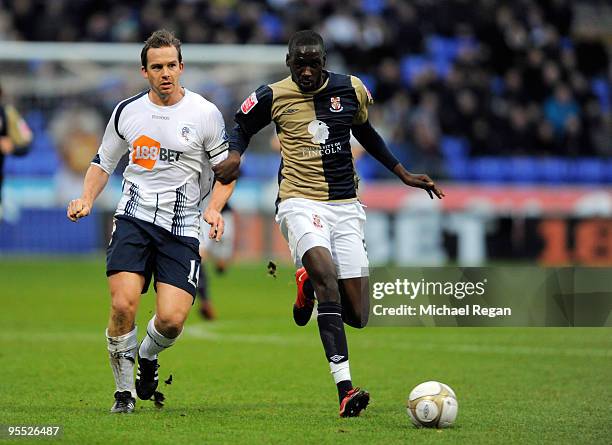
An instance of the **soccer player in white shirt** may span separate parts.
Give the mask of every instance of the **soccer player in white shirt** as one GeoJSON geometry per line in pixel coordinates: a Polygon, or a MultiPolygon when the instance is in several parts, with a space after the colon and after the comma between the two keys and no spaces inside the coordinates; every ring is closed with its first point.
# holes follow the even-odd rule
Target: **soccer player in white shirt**
{"type": "MultiPolygon", "coordinates": [[[[200,264],[198,235],[201,217],[198,205],[210,192],[214,176],[210,167],[226,159],[228,145],[223,118],[215,105],[180,85],[179,80],[184,69],[179,40],[167,30],[157,30],[147,40],[141,54],[142,76],[149,81],[149,89],[118,104],[111,116],[98,152],[86,174],[81,197],[70,202],[67,211],[68,218],[75,221],[89,214],[96,198],[103,189],[121,157],[128,151],[129,163],[124,172],[122,196],[115,213],[113,235],[107,250],[107,273],[111,296],[110,316],[106,333],[111,364],[116,384],[115,400],[111,413],[134,412],[135,395],[144,400],[150,399],[156,390],[158,381],[158,353],[172,345],[180,334],[196,293],[200,264]],[[155,314],[148,324],[145,337],[138,347],[135,317],[141,294],[146,292],[153,275],[157,296],[155,314]],[[138,376],[135,382],[133,371],[138,355],[138,376]]],[[[234,189],[235,182],[227,185],[217,184],[203,213],[204,220],[210,225],[209,237],[220,240],[225,225],[220,212],[234,189]]]]}

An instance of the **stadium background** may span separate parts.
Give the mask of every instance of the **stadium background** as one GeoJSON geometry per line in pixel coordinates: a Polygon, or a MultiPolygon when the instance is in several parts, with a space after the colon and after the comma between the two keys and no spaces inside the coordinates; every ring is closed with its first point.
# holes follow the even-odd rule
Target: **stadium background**
{"type": "MultiPolygon", "coordinates": [[[[107,408],[109,389],[95,382],[110,380],[100,349],[107,308],[103,256],[120,187],[120,167],[90,217],[74,225],[65,218],[65,203],[79,194],[84,173],[97,147],[108,117],[118,101],[145,88],[138,57],[143,40],[159,26],[174,30],[184,43],[184,85],[212,100],[222,111],[229,128],[239,103],[256,87],[288,75],[284,62],[287,40],[294,31],[310,27],[321,32],[328,46],[328,69],[359,75],[375,96],[370,119],[409,171],[426,172],[440,182],[448,197],[439,202],[399,185],[379,164],[355,147],[362,199],[368,207],[367,242],[371,263],[421,266],[451,264],[611,265],[612,259],[612,71],[610,65],[612,6],[606,1],[532,0],[439,0],[182,1],[0,0],[0,52],[3,101],[15,104],[36,134],[28,156],[6,158],[0,243],[1,338],[5,347],[21,351],[0,381],[0,421],[60,422],[66,426],[69,442],[115,441],[117,422],[91,415],[107,408]],[[78,362],[90,374],[74,376],[65,364],[56,369],[43,360],[51,344],[63,363],[78,362]],[[41,370],[53,377],[49,399],[40,398],[41,370]],[[79,403],[68,396],[80,384],[79,403]]],[[[309,440],[325,443],[344,435],[346,441],[404,441],[406,418],[400,407],[411,385],[433,378],[448,382],[460,397],[460,426],[444,436],[423,435],[410,438],[430,443],[541,442],[604,442],[609,430],[610,336],[607,330],[566,330],[374,329],[348,332],[353,354],[368,364],[356,372],[379,394],[370,416],[374,423],[333,424],[324,414],[333,414],[316,333],[290,328],[288,314],[294,290],[286,245],[273,221],[278,155],[272,126],[252,141],[232,203],[238,214],[237,265],[227,277],[211,282],[222,319],[203,329],[192,316],[183,345],[167,353],[178,381],[173,398],[206,392],[211,408],[197,426],[190,422],[202,401],[189,400],[186,420],[170,409],[156,440],[186,440],[188,430],[216,442],[277,441],[301,437],[302,407],[308,414],[309,440]],[[321,378],[320,388],[291,383],[269,393],[270,378],[279,382],[302,371],[297,359],[273,370],[279,354],[293,355],[298,346],[321,378]],[[265,276],[267,260],[280,262],[278,281],[265,276]],[[251,383],[249,396],[235,389],[242,378],[251,383]],[[296,393],[307,391],[320,399],[294,399],[296,393]],[[200,382],[199,360],[206,365],[206,383],[200,382]],[[252,404],[253,396],[283,410],[252,404]],[[225,374],[236,380],[227,382],[217,376],[225,374]]],[[[154,301],[143,301],[141,327],[154,301]]],[[[141,429],[152,428],[146,417],[132,422],[141,429]]]]}
{"type": "MultiPolygon", "coordinates": [[[[464,265],[484,264],[487,260],[530,260],[552,264],[612,262],[612,227],[608,218],[612,209],[612,123],[609,51],[611,13],[607,2],[529,1],[510,2],[416,1],[295,2],[291,1],[207,2],[186,1],[120,2],[70,1],[44,2],[32,1],[3,1],[0,57],[3,61],[2,81],[7,99],[19,107],[36,134],[30,156],[6,158],[5,215],[0,231],[0,252],[63,253],[97,252],[105,245],[109,216],[117,200],[118,169],[110,190],[97,205],[98,215],[76,226],[64,221],[61,208],[78,193],[83,175],[115,103],[145,87],[138,73],[138,46],[152,30],[164,26],[176,31],[185,43],[185,85],[213,100],[221,109],[229,127],[239,102],[258,86],[286,75],[284,44],[293,31],[310,26],[322,32],[329,47],[329,69],[360,75],[376,98],[370,116],[397,156],[411,171],[426,172],[444,183],[449,198],[432,204],[420,193],[404,189],[367,154],[356,161],[361,180],[362,199],[369,208],[368,241],[372,263],[433,265],[455,260],[464,265]],[[83,42],[99,43],[103,46],[83,46],[83,42]]],[[[272,126],[251,144],[234,202],[240,216],[237,245],[239,259],[286,259],[287,249],[271,219],[278,162],[272,126]]]]}

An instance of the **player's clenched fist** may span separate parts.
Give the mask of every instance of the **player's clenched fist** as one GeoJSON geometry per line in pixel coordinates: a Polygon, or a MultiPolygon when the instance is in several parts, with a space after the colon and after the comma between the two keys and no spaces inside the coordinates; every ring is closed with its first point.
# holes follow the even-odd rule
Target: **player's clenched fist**
{"type": "Polygon", "coordinates": [[[91,205],[82,199],[78,198],[71,201],[68,205],[67,212],[67,216],[71,221],[76,222],[77,220],[86,216],[91,212],[91,205]]]}

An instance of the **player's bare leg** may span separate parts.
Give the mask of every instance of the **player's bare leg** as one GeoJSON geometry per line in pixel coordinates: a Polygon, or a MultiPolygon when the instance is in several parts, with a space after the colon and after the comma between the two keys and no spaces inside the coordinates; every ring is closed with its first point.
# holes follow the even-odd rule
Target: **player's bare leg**
{"type": "Polygon", "coordinates": [[[340,405],[340,415],[344,417],[353,416],[358,416],[361,410],[367,406],[369,399],[368,393],[352,386],[348,357],[348,349],[342,316],[342,310],[341,299],[335,265],[334,265],[330,251],[323,247],[313,247],[303,255],[302,260],[318,300],[318,315],[317,319],[320,335],[328,362],[338,390],[340,405]]]}
{"type": "Polygon", "coordinates": [[[197,294],[200,303],[199,311],[201,316],[206,320],[214,320],[216,317],[215,311],[210,299],[208,281],[208,274],[205,263],[208,261],[207,250],[201,247],[199,251],[201,259],[201,265],[199,271],[199,277],[198,281],[197,294]]]}
{"type": "Polygon", "coordinates": [[[137,338],[137,330],[135,326],[135,317],[145,279],[142,275],[130,272],[119,272],[110,276],[108,280],[111,294],[111,308],[107,331],[106,332],[110,361],[116,385],[115,402],[111,409],[112,413],[132,413],[135,406],[135,388],[133,371],[138,343],[137,338]]]}
{"type": "Polygon", "coordinates": [[[339,286],[343,310],[342,314],[343,320],[346,324],[354,328],[363,328],[367,325],[369,316],[369,278],[366,276],[339,280],[339,286]]]}
{"type": "Polygon", "coordinates": [[[136,389],[139,399],[148,400],[153,396],[158,384],[158,354],[165,349],[173,345],[182,331],[184,323],[193,303],[192,295],[180,288],[164,283],[157,282],[157,290],[156,313],[147,325],[147,334],[143,340],[138,351],[138,373],[136,381],[136,389]]]}

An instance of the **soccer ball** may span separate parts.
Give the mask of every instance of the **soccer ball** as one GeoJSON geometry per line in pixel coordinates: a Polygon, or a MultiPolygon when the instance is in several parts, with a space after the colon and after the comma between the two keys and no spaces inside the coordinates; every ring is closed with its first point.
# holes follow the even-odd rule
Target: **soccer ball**
{"type": "Polygon", "coordinates": [[[448,385],[435,381],[427,381],[416,386],[410,393],[407,404],[407,411],[414,425],[418,427],[426,427],[445,428],[451,426],[454,422],[456,418],[458,410],[458,404],[455,393],[448,385]]]}

